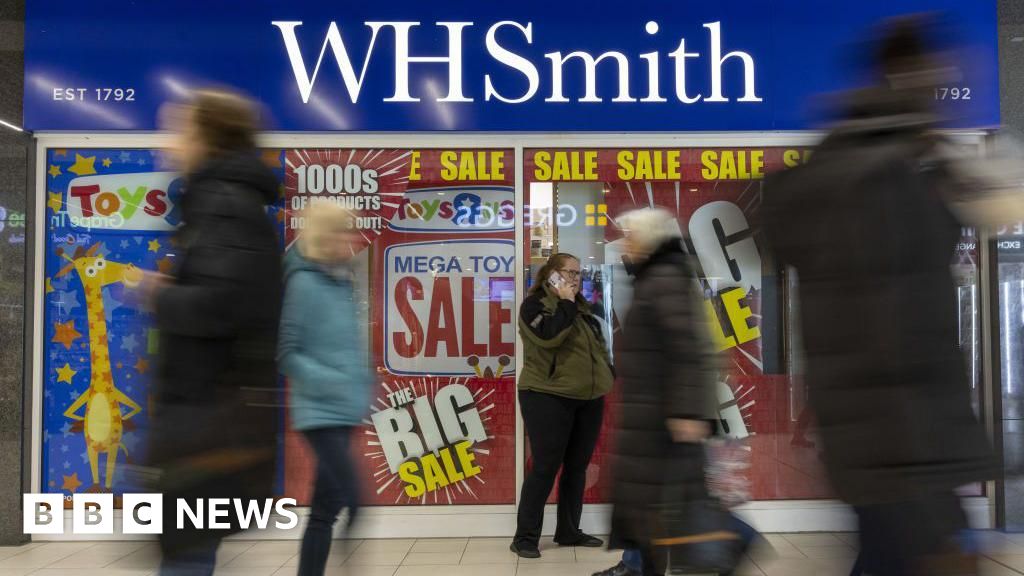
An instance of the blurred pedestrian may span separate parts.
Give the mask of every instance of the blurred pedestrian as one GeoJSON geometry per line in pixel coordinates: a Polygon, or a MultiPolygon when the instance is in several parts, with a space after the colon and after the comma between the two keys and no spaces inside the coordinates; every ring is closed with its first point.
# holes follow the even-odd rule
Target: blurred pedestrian
{"type": "Polygon", "coordinates": [[[282,373],[288,377],[288,396],[292,427],[302,432],[317,458],[314,494],[302,543],[298,576],[323,576],[330,552],[334,525],[343,508],[348,510],[346,530],[353,525],[359,506],[359,489],[350,444],[354,431],[369,412],[371,376],[361,335],[366,331],[358,325],[358,311],[354,297],[353,272],[348,262],[352,255],[352,241],[359,237],[353,214],[333,203],[320,202],[304,212],[305,229],[285,257],[286,291],[281,323],[279,357],[282,373]]]}
{"type": "Polygon", "coordinates": [[[281,259],[278,238],[264,208],[278,199],[278,179],[260,160],[255,148],[256,112],[252,103],[230,92],[202,91],[174,115],[178,132],[171,154],[186,174],[186,188],[180,203],[183,224],[175,234],[175,264],[170,276],[148,275],[143,286],[159,332],[159,368],[154,388],[148,456],[151,466],[160,472],[152,490],[164,493],[164,526],[160,541],[163,554],[161,576],[212,575],[218,546],[223,537],[241,528],[230,518],[231,530],[175,529],[175,499],[222,498],[265,499],[273,496],[277,438],[277,373],[275,357],[282,295],[281,259]]]}
{"type": "Polygon", "coordinates": [[[524,366],[519,381],[519,402],[530,443],[532,463],[522,487],[516,531],[511,550],[523,558],[538,558],[544,508],[560,468],[562,472],[558,488],[557,522],[554,539],[557,544],[567,546],[601,547],[604,541],[581,531],[580,525],[587,470],[597,441],[603,418],[604,396],[611,390],[614,378],[612,365],[601,325],[580,293],[580,261],[569,253],[553,254],[539,272],[530,294],[521,305],[519,323],[524,345],[524,366]]]}
{"type": "Polygon", "coordinates": [[[705,477],[704,439],[710,434],[717,410],[714,391],[714,361],[696,277],[687,260],[676,219],[664,209],[646,208],[625,213],[616,221],[624,234],[629,273],[634,277],[633,301],[624,322],[621,349],[617,350],[621,368],[621,408],[615,445],[612,528],[609,547],[626,549],[621,563],[594,576],[631,576],[663,574],[666,568],[665,554],[656,554],[651,541],[662,535],[654,533],[657,523],[653,513],[691,501],[708,499],[705,477]]]}
{"type": "Polygon", "coordinates": [[[963,224],[946,203],[955,184],[937,153],[943,140],[933,132],[937,117],[931,106],[935,86],[948,80],[948,67],[940,64],[927,43],[927,19],[909,18],[890,23],[876,51],[879,84],[849,94],[845,117],[802,167],[780,174],[766,186],[763,214],[767,236],[780,263],[797,269],[809,402],[817,421],[825,463],[836,493],[855,508],[860,523],[861,553],[857,568],[875,576],[976,574],[975,561],[958,547],[955,539],[967,522],[954,488],[991,477],[992,459],[985,432],[974,414],[963,355],[959,352],[956,284],[949,267],[963,224]]]}

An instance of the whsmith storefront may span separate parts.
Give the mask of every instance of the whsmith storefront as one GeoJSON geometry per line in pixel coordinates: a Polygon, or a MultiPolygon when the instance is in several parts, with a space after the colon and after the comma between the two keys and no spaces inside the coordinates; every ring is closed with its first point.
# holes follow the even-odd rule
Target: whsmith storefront
{"type": "MultiPolygon", "coordinates": [[[[182,178],[164,168],[159,150],[169,140],[156,129],[159,105],[210,85],[234,85],[265,105],[264,159],[281,177],[281,202],[271,211],[286,243],[303,227],[298,211],[320,198],[359,209],[362,241],[357,251],[370,361],[378,373],[375,398],[355,445],[368,507],[365,537],[510,535],[528,452],[514,394],[521,347],[514,318],[538,266],[553,252],[569,252],[582,259],[584,296],[598,308],[613,349],[631,296],[614,217],[628,209],[656,205],[674,211],[705,279],[706,311],[717,320],[716,344],[728,360],[717,385],[723,423],[751,447],[752,500],[743,512],[765,531],[851,529],[852,516],[830,496],[801,380],[792,281],[769,259],[757,224],[765,174],[804,162],[819,137],[815,97],[851,86],[864,78],[862,40],[880,19],[899,11],[949,10],[958,27],[961,80],[935,93],[953,121],[949,128],[966,148],[983,153],[987,130],[999,125],[995,0],[867,0],[839,3],[790,0],[579,2],[328,2],[324,0],[108,3],[43,0],[28,3],[24,124],[37,137],[35,269],[32,479],[34,492],[137,492],[124,470],[142,454],[156,335],[121,276],[66,266],[78,249],[101,256],[105,266],[167,271],[176,257],[170,233],[178,222],[182,178]],[[119,411],[85,412],[94,374],[110,371],[123,405],[119,411]],[[122,445],[91,457],[85,448],[90,432],[126,420],[122,445]]],[[[970,232],[952,262],[962,283],[960,302],[964,351],[972,360],[976,408],[992,426],[1000,401],[999,374],[989,374],[986,243],[970,232]]],[[[604,433],[589,471],[584,526],[591,533],[607,532],[610,434],[604,433]]],[[[303,505],[310,500],[311,457],[297,433],[284,435],[278,491],[303,505]]],[[[971,518],[980,526],[994,525],[1003,491],[995,484],[964,487],[971,518]]],[[[296,530],[259,537],[299,537],[296,530]]]]}

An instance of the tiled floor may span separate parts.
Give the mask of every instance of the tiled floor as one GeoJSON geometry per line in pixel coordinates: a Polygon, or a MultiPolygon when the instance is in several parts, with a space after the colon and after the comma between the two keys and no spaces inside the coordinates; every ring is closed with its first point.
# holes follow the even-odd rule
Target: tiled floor
{"type": "MultiPolygon", "coordinates": [[[[520,560],[508,550],[509,538],[474,538],[470,539],[371,540],[335,543],[326,576],[588,576],[619,561],[620,553],[596,549],[556,547],[549,539],[542,544],[542,559],[520,560]]],[[[153,576],[160,558],[155,544],[143,542],[62,542],[58,543],[35,543],[18,547],[0,547],[0,576],[153,576]]],[[[766,534],[765,541],[751,551],[739,572],[740,576],[847,576],[856,554],[856,535],[844,533],[766,534]]],[[[219,552],[216,574],[220,576],[279,576],[295,574],[298,561],[298,541],[231,541],[223,544],[219,552]]],[[[985,552],[982,574],[986,576],[1014,576],[1024,574],[1024,535],[983,532],[979,535],[985,552]]]]}

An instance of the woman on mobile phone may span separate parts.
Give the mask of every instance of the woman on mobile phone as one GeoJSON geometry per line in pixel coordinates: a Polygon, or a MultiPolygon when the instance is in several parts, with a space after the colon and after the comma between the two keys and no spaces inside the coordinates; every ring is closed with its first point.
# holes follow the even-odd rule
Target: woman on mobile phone
{"type": "Polygon", "coordinates": [[[519,383],[519,402],[531,446],[532,466],[522,486],[516,533],[510,549],[521,557],[538,559],[544,509],[560,467],[562,472],[558,490],[557,523],[554,540],[558,545],[600,547],[603,541],[579,530],[587,470],[595,447],[602,421],[605,396],[613,385],[613,370],[600,323],[591,312],[588,304],[580,295],[580,261],[568,253],[553,254],[539,272],[534,286],[520,309],[519,325],[524,345],[524,364],[519,383]]]}

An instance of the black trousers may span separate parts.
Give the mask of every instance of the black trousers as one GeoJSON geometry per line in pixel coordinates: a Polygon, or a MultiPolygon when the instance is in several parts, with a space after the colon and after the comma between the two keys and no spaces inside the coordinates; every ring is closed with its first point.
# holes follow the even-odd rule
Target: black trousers
{"type": "Polygon", "coordinates": [[[604,399],[576,400],[549,394],[525,390],[519,392],[519,401],[531,448],[532,466],[526,476],[521,492],[515,541],[521,547],[537,547],[541,534],[545,506],[560,468],[562,472],[558,488],[556,542],[569,545],[576,543],[583,536],[579,528],[586,481],[586,472],[596,445],[603,417],[604,399]]]}
{"type": "MultiPolygon", "coordinates": [[[[968,526],[958,495],[950,493],[924,495],[918,500],[906,502],[897,502],[855,507],[859,522],[860,538],[860,552],[854,574],[864,573],[874,576],[901,576],[938,573],[931,569],[924,572],[921,563],[930,559],[934,562],[936,558],[956,548],[954,539],[968,526]]],[[[948,574],[974,574],[972,571],[952,570],[948,574]]]]}

